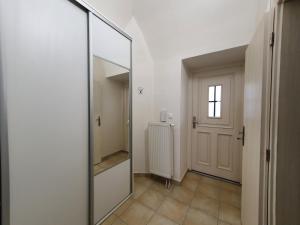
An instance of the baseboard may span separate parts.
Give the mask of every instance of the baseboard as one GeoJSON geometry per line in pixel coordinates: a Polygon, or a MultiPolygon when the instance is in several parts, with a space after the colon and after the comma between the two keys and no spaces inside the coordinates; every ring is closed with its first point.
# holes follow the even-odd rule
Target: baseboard
{"type": "Polygon", "coordinates": [[[212,175],[197,171],[193,170],[191,170],[191,172],[207,177],[217,180],[218,180],[229,183],[234,184],[240,186],[242,186],[240,182],[238,182],[230,180],[220,177],[219,177],[212,175]]]}

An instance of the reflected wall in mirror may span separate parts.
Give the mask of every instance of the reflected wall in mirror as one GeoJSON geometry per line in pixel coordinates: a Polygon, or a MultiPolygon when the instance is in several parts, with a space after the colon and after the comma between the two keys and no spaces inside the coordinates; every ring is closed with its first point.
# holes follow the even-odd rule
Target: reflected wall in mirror
{"type": "Polygon", "coordinates": [[[94,176],[128,159],[129,155],[128,145],[129,135],[129,74],[129,70],[120,66],[95,56],[93,60],[94,64],[93,93],[93,111],[94,147],[94,176]]]}

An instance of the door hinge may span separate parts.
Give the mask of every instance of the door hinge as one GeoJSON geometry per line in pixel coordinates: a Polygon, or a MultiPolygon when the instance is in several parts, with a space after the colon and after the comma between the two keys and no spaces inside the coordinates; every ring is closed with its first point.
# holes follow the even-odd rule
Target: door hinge
{"type": "Polygon", "coordinates": [[[271,33],[270,42],[270,47],[274,47],[275,39],[275,33],[273,32],[271,33]]]}
{"type": "Polygon", "coordinates": [[[271,153],[270,149],[267,149],[266,152],[266,161],[269,162],[270,162],[271,153]]]}

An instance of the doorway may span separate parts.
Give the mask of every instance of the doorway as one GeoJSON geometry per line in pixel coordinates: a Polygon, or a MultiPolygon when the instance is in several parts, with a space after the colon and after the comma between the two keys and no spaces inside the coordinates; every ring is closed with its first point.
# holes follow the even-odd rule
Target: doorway
{"type": "Polygon", "coordinates": [[[193,75],[192,80],[192,114],[191,149],[191,154],[192,158],[191,165],[192,170],[240,183],[241,179],[241,163],[243,127],[243,106],[244,66],[234,66],[232,67],[220,68],[199,72],[193,75]]]}

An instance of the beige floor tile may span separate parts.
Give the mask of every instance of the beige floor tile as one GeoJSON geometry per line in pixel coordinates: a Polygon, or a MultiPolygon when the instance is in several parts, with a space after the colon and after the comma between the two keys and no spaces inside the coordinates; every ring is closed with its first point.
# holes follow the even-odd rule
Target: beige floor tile
{"type": "Polygon", "coordinates": [[[221,190],[220,197],[221,202],[223,202],[239,208],[241,207],[241,194],[237,192],[233,191],[225,190],[221,190]]]}
{"type": "Polygon", "coordinates": [[[241,216],[240,209],[227,204],[221,203],[221,205],[219,213],[219,219],[226,222],[231,224],[232,225],[241,225],[241,216]]]}
{"type": "Polygon", "coordinates": [[[173,186],[169,189],[166,188],[164,184],[156,181],[150,186],[150,190],[151,189],[155,190],[161,193],[166,196],[170,195],[171,191],[173,190],[173,186]]]}
{"type": "Polygon", "coordinates": [[[148,188],[149,187],[141,183],[135,182],[134,187],[134,199],[136,199],[142,195],[148,188]]]}
{"type": "Polygon", "coordinates": [[[182,203],[178,201],[171,198],[167,197],[162,204],[158,210],[158,213],[163,216],[167,217],[167,218],[172,220],[177,223],[180,224],[182,223],[186,213],[188,209],[188,205],[182,203]]]}
{"type": "Polygon", "coordinates": [[[204,212],[213,216],[218,217],[219,205],[219,201],[208,197],[202,194],[196,194],[195,198],[192,200],[191,207],[194,208],[198,209],[204,212]]]}
{"type": "Polygon", "coordinates": [[[115,215],[120,216],[130,205],[134,202],[133,198],[131,198],[129,199],[118,208],[114,213],[115,215]]]}
{"type": "Polygon", "coordinates": [[[200,184],[201,183],[203,183],[216,186],[219,187],[220,187],[220,186],[222,183],[222,181],[212,178],[205,176],[201,176],[200,184]]]}
{"type": "Polygon", "coordinates": [[[192,172],[188,172],[184,178],[185,179],[192,179],[199,182],[200,181],[201,181],[202,176],[196,173],[192,172]]]}
{"type": "Polygon", "coordinates": [[[222,182],[220,185],[220,187],[224,190],[233,191],[239,193],[241,193],[241,186],[237,185],[238,184],[233,184],[226,182],[222,182]]]}
{"type": "Polygon", "coordinates": [[[195,191],[197,187],[199,182],[198,181],[198,180],[191,178],[185,177],[181,184],[181,186],[182,186],[189,189],[189,190],[194,191],[195,191]]]}
{"type": "Polygon", "coordinates": [[[213,184],[206,183],[200,182],[198,186],[196,192],[201,193],[211,198],[217,199],[218,200],[220,196],[220,188],[217,186],[213,184]]]}
{"type": "Polygon", "coordinates": [[[112,225],[117,218],[117,216],[116,216],[113,214],[109,216],[105,221],[100,224],[102,225],[112,225]]]}
{"type": "Polygon", "coordinates": [[[154,210],[157,210],[162,203],[165,197],[162,193],[159,192],[154,190],[149,189],[141,195],[137,200],[146,206],[154,210]]]}
{"type": "Polygon", "coordinates": [[[158,214],[155,214],[150,221],[151,222],[147,225],[177,225],[176,223],[158,214]]]}
{"type": "Polygon", "coordinates": [[[151,177],[143,176],[135,176],[134,179],[135,182],[142,184],[146,186],[151,186],[149,185],[153,184],[153,179],[152,181],[151,177]]]}
{"type": "Polygon", "coordinates": [[[194,196],[194,192],[193,192],[186,188],[182,186],[175,186],[170,195],[170,197],[171,197],[177,200],[186,204],[190,204],[194,196]]]}
{"type": "Polygon", "coordinates": [[[218,222],[217,218],[216,218],[201,211],[194,209],[190,208],[187,213],[186,217],[183,224],[186,225],[217,225],[218,223],[218,222]]]}
{"type": "Polygon", "coordinates": [[[117,218],[112,225],[127,225],[127,224],[118,218],[117,218]]]}
{"type": "Polygon", "coordinates": [[[135,202],[133,204],[122,213],[120,217],[126,224],[131,225],[145,225],[149,222],[151,217],[152,217],[154,213],[155,212],[144,206],[141,203],[135,202]]]}

